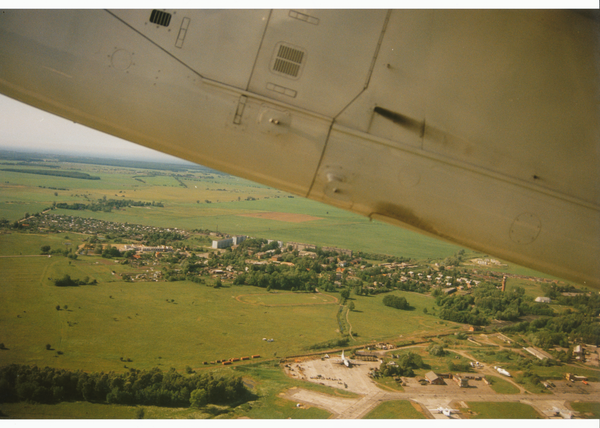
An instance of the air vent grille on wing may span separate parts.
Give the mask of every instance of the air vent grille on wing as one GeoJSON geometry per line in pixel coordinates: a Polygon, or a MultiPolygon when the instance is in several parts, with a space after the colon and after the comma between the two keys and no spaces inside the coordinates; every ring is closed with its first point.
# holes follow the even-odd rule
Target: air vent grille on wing
{"type": "Polygon", "coordinates": [[[161,11],[157,10],[153,10],[150,17],[150,22],[159,25],[167,27],[169,26],[172,15],[166,12],[161,11]]]}
{"type": "Polygon", "coordinates": [[[293,77],[298,77],[304,57],[304,52],[281,43],[278,50],[272,67],[273,71],[293,77]]]}

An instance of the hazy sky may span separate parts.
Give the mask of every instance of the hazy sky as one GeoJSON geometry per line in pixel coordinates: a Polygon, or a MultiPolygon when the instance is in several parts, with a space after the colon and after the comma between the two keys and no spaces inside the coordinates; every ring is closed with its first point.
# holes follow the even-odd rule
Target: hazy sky
{"type": "Polygon", "coordinates": [[[20,149],[57,152],[68,154],[98,156],[107,157],[107,154],[114,154],[114,158],[128,158],[169,162],[179,160],[177,158],[131,143],[72,122],[14,100],[0,94],[0,149],[20,149]]]}

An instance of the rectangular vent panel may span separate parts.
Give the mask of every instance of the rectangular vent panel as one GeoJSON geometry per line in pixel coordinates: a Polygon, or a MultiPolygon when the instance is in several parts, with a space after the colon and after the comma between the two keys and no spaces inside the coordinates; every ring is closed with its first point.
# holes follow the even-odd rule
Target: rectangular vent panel
{"type": "Polygon", "coordinates": [[[297,77],[300,68],[299,64],[297,64],[277,58],[275,61],[274,68],[275,71],[295,77],[297,77]]]}
{"type": "Polygon", "coordinates": [[[169,26],[172,15],[166,12],[161,11],[157,10],[152,10],[150,18],[150,22],[159,25],[167,27],[169,26]]]}
{"type": "Polygon", "coordinates": [[[303,51],[283,44],[280,44],[273,62],[272,63],[272,70],[278,73],[293,77],[298,77],[305,54],[303,51]]]}

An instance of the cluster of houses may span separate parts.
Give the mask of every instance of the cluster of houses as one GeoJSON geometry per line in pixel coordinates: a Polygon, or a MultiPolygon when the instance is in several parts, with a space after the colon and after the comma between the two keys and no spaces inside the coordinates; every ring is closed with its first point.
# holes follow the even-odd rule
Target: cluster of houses
{"type": "Polygon", "coordinates": [[[41,231],[48,230],[55,230],[65,232],[75,232],[93,235],[114,234],[127,234],[130,239],[142,239],[143,235],[150,233],[175,232],[183,235],[187,235],[186,231],[176,228],[164,228],[134,224],[113,222],[89,218],[78,217],[66,215],[57,215],[45,213],[38,216],[33,216],[27,220],[30,228],[36,228],[41,231]]]}
{"type": "Polygon", "coordinates": [[[135,251],[141,253],[154,252],[152,253],[161,252],[173,252],[173,247],[169,246],[162,245],[158,246],[149,246],[133,244],[125,244],[122,251],[135,251]]]}
{"type": "Polygon", "coordinates": [[[432,371],[425,374],[425,379],[421,383],[425,384],[427,383],[433,385],[446,385],[445,379],[451,380],[455,382],[461,388],[468,388],[469,386],[468,380],[486,380],[484,376],[476,376],[455,374],[445,373],[436,373],[432,371]]]}

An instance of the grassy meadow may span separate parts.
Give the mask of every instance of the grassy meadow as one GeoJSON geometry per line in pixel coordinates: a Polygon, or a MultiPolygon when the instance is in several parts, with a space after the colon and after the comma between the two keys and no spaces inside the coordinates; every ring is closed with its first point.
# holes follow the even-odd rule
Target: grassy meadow
{"type": "Polygon", "coordinates": [[[600,419],[600,403],[596,402],[586,402],[577,401],[570,403],[573,410],[580,412],[585,418],[592,419],[600,419]]]}
{"type": "Polygon", "coordinates": [[[473,419],[541,419],[540,414],[532,407],[526,404],[517,402],[467,402],[468,406],[475,414],[469,417],[473,419]]]}
{"type": "MultiPolygon", "coordinates": [[[[115,262],[97,257],[81,257],[74,261],[61,257],[0,258],[0,271],[4,272],[0,291],[0,323],[4,327],[1,340],[9,350],[0,352],[0,364],[21,363],[97,371],[123,370],[125,365],[140,369],[156,367],[183,369],[188,365],[194,368],[207,368],[202,362],[256,355],[266,358],[280,357],[302,351],[307,346],[337,337],[336,304],[308,304],[292,306],[281,304],[266,306],[253,302],[252,295],[265,293],[263,289],[245,286],[228,286],[218,289],[190,282],[145,282],[129,283],[111,280],[115,262]],[[47,279],[62,277],[66,272],[73,278],[94,277],[100,282],[97,286],[56,287],[47,279]],[[273,338],[274,342],[266,342],[263,338],[273,338]],[[51,351],[45,349],[46,344],[53,346],[51,351]],[[133,360],[124,363],[120,358],[133,360]]],[[[277,300],[291,301],[292,293],[278,293],[277,300]]],[[[323,296],[327,302],[334,302],[333,296],[323,296]]],[[[301,300],[310,296],[300,295],[301,300]]]]}
{"type": "Polygon", "coordinates": [[[413,403],[403,400],[401,401],[387,401],[382,403],[364,417],[364,419],[425,419],[424,414],[416,409],[413,403]]]}
{"type": "Polygon", "coordinates": [[[25,213],[37,213],[55,203],[89,203],[105,197],[109,199],[129,199],[148,202],[162,202],[165,207],[132,207],[107,213],[86,211],[54,210],[55,214],[73,215],[110,221],[187,229],[207,229],[270,239],[299,242],[421,259],[447,257],[457,252],[459,247],[379,222],[345,211],[232,176],[193,170],[175,177],[172,173],[133,168],[67,163],[52,163],[66,170],[73,170],[100,177],[99,181],[29,174],[20,172],[0,171],[0,217],[12,222],[23,217],[25,213]],[[246,216],[266,212],[294,213],[308,215],[319,218],[311,221],[296,222],[246,216]]]}
{"type": "MultiPolygon", "coordinates": [[[[422,333],[441,332],[445,330],[437,317],[423,314],[423,308],[427,308],[429,312],[435,305],[435,298],[417,293],[401,291],[394,291],[390,294],[405,297],[411,306],[410,310],[401,310],[383,305],[383,295],[361,296],[352,295],[351,298],[355,305],[355,310],[349,313],[348,320],[352,327],[353,336],[358,332],[358,339],[381,340],[386,339],[399,341],[406,335],[422,333]]],[[[444,321],[444,324],[453,325],[454,323],[444,321]]]]}
{"type": "Polygon", "coordinates": [[[509,382],[499,377],[486,375],[491,383],[491,387],[496,393],[503,394],[516,394],[520,392],[518,388],[509,382]]]}
{"type": "MultiPolygon", "coordinates": [[[[339,307],[337,293],[309,294],[280,291],[269,293],[258,287],[226,285],[219,289],[187,281],[169,282],[123,282],[117,277],[131,268],[97,256],[80,256],[76,261],[59,256],[45,257],[0,257],[0,269],[3,273],[0,290],[0,322],[3,327],[2,341],[9,350],[0,352],[0,364],[23,363],[98,371],[123,370],[125,366],[146,369],[156,366],[182,370],[188,365],[195,369],[207,368],[206,362],[259,354],[263,358],[278,358],[303,352],[312,345],[339,337],[337,315],[339,307]],[[66,274],[78,280],[88,276],[97,280],[99,284],[74,287],[55,287],[52,280],[66,274]],[[52,350],[45,350],[45,344],[51,344],[52,350]]],[[[399,340],[403,336],[447,328],[436,317],[422,314],[422,308],[433,305],[433,298],[415,293],[395,291],[405,297],[415,309],[409,312],[383,306],[382,296],[353,296],[356,308],[347,315],[355,337],[353,345],[382,339],[399,340]]],[[[53,241],[40,236],[36,245],[33,235],[27,235],[20,248],[25,252],[46,243],[57,245],[66,242],[76,242],[75,236],[52,235],[53,241]]],[[[10,242],[21,234],[2,235],[10,242]]]]}

